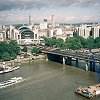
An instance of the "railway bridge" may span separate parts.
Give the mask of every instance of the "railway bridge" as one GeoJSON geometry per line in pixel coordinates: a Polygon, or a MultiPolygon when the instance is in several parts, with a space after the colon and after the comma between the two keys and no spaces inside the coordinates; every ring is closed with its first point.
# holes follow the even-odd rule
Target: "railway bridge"
{"type": "Polygon", "coordinates": [[[87,70],[94,71],[95,73],[95,64],[97,64],[97,62],[100,66],[100,55],[99,55],[95,53],[94,54],[87,52],[89,53],[85,52],[77,52],[75,51],[73,52],[69,50],[62,50],[58,49],[60,50],[54,49],[56,50],[43,50],[42,52],[46,54],[47,54],[47,56],[48,60],[49,60],[61,63],[64,65],[66,64],[71,65],[72,61],[75,61],[77,65],[79,62],[79,60],[83,60],[84,61],[86,66],[85,65],[86,69],[87,70]]]}

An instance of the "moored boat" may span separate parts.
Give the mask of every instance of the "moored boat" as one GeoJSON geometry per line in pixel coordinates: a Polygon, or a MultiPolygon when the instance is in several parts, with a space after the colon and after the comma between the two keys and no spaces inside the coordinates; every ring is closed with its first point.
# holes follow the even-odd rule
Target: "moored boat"
{"type": "Polygon", "coordinates": [[[95,85],[86,87],[80,87],[75,90],[75,94],[76,93],[88,98],[91,98],[95,96],[100,95],[100,84],[95,85]]]}
{"type": "Polygon", "coordinates": [[[9,86],[12,86],[13,85],[21,82],[24,81],[22,77],[15,77],[13,78],[12,78],[9,80],[2,82],[0,82],[0,89],[5,88],[9,86]]]}
{"type": "Polygon", "coordinates": [[[15,67],[9,67],[5,65],[0,65],[0,74],[2,74],[14,71],[15,70],[19,69],[19,66],[15,67]]]}

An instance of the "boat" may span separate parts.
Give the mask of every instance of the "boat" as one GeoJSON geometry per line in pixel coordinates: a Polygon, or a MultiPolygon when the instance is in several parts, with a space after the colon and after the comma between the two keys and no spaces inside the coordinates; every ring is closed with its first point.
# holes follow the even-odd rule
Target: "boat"
{"type": "Polygon", "coordinates": [[[2,82],[0,82],[0,89],[5,88],[9,86],[12,86],[13,85],[21,82],[24,81],[22,77],[15,77],[13,78],[12,78],[9,80],[2,82]]]}
{"type": "Polygon", "coordinates": [[[86,87],[80,87],[75,90],[75,94],[76,93],[90,99],[90,98],[94,97],[98,95],[100,95],[100,84],[96,84],[98,85],[94,85],[86,87]]]}
{"type": "Polygon", "coordinates": [[[0,74],[11,72],[15,70],[19,69],[19,66],[15,67],[12,67],[6,66],[3,64],[4,65],[0,65],[0,74]]]}

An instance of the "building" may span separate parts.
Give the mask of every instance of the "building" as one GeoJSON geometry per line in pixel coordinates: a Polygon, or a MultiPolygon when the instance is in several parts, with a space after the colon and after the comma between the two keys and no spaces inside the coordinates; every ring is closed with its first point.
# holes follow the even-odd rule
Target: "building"
{"type": "Polygon", "coordinates": [[[18,44],[22,45],[26,45],[33,44],[33,45],[40,44],[41,40],[42,41],[44,40],[40,38],[41,36],[39,33],[39,29],[35,28],[30,25],[27,26],[23,25],[21,26],[14,26],[16,27],[12,26],[9,27],[9,31],[7,31],[7,35],[9,39],[15,40],[19,43],[18,44]]]}
{"type": "Polygon", "coordinates": [[[92,26],[91,30],[91,34],[89,35],[93,36],[94,40],[96,37],[100,37],[100,26],[92,26]]]}
{"type": "Polygon", "coordinates": [[[93,24],[91,25],[85,25],[81,24],[78,28],[77,26],[75,31],[74,31],[77,36],[81,36],[86,39],[90,36],[92,36],[95,40],[96,37],[100,37],[100,26],[98,25],[93,24]]]}
{"type": "Polygon", "coordinates": [[[89,26],[81,24],[79,27],[76,27],[76,32],[78,36],[81,36],[86,39],[87,38],[90,36],[91,26],[89,26]]]}
{"type": "Polygon", "coordinates": [[[4,26],[2,25],[0,25],[0,41],[4,41],[6,37],[6,30],[4,26]]]}
{"type": "Polygon", "coordinates": [[[42,30],[43,28],[43,30],[47,29],[47,19],[44,19],[42,23],[40,23],[40,30],[42,30]]]}

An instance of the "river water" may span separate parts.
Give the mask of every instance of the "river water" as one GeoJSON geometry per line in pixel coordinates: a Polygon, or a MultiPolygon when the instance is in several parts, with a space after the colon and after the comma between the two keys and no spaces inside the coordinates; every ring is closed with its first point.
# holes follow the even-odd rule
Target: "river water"
{"type": "MultiPolygon", "coordinates": [[[[98,83],[98,80],[96,74],[92,72],[87,71],[74,67],[66,65],[64,66],[61,64],[55,62],[49,61],[36,61],[32,64],[24,64],[19,67],[21,68],[13,72],[1,75],[0,76],[0,81],[3,81],[9,79],[13,77],[18,77],[20,76],[27,80],[23,81],[25,82],[20,83],[10,87],[5,88],[0,90],[0,100],[87,100],[87,98],[81,96],[74,93],[75,89],[80,86],[92,85],[98,83]]],[[[100,100],[100,96],[98,96],[91,99],[92,100],[100,100]]]]}

